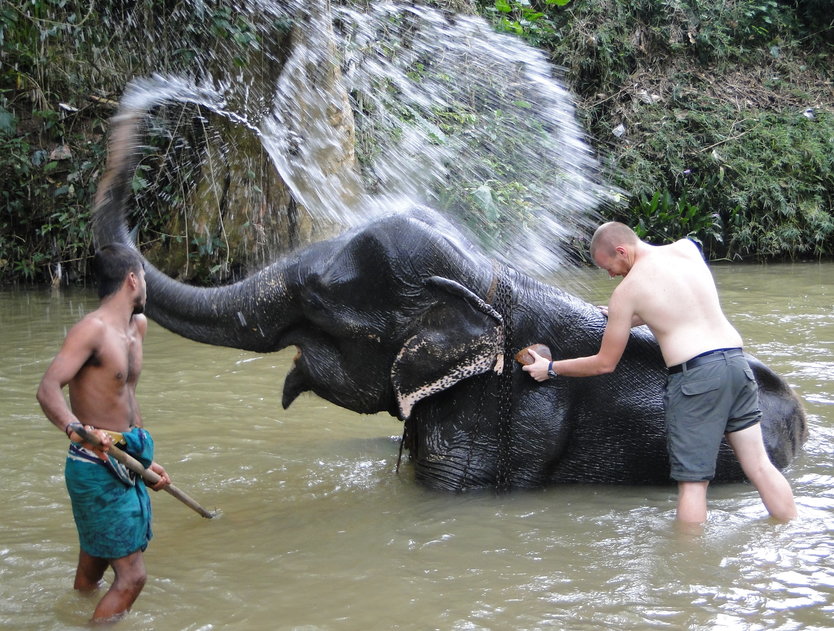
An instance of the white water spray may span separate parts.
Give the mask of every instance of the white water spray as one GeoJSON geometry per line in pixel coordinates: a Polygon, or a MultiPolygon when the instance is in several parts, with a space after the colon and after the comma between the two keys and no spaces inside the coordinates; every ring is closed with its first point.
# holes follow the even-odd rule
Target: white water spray
{"type": "MultiPolygon", "coordinates": [[[[597,164],[576,119],[571,99],[543,54],[511,36],[495,33],[484,20],[471,16],[451,15],[430,8],[377,3],[362,11],[318,1],[299,3],[258,3],[258,9],[293,21],[290,53],[271,89],[269,110],[246,111],[247,86],[231,81],[198,82],[184,77],[156,76],[130,83],[122,101],[123,110],[145,110],[182,103],[225,118],[255,135],[294,197],[323,228],[356,226],[378,215],[400,211],[414,204],[426,204],[444,213],[497,258],[537,276],[556,271],[566,262],[566,252],[598,222],[596,210],[612,193],[597,177],[597,164]]],[[[229,161],[240,159],[233,145],[222,148],[229,161]]]]}

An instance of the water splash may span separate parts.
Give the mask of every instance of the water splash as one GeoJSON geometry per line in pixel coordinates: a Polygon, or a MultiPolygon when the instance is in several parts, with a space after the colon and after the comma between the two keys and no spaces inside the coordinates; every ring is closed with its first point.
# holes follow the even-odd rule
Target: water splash
{"type": "MultiPolygon", "coordinates": [[[[322,233],[360,224],[376,216],[421,203],[436,208],[455,221],[493,255],[525,271],[543,275],[560,270],[574,245],[599,221],[595,210],[613,194],[597,177],[597,164],[576,119],[572,100],[543,54],[511,36],[496,33],[481,18],[445,13],[431,8],[377,3],[361,11],[318,0],[299,3],[258,3],[258,7],[293,23],[290,51],[267,99],[252,99],[258,106],[249,108],[243,95],[251,86],[215,77],[210,83],[177,76],[156,76],[131,82],[122,100],[122,109],[150,111],[180,103],[196,109],[204,125],[209,111],[256,136],[297,203],[308,210],[322,233]]],[[[222,152],[234,161],[237,148],[219,133],[205,136],[224,145],[222,152]]]]}

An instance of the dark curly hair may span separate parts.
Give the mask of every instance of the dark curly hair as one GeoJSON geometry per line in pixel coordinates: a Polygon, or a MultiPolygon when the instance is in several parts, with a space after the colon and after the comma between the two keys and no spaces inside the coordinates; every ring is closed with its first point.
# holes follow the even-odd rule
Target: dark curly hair
{"type": "Polygon", "coordinates": [[[118,291],[127,276],[130,272],[139,273],[143,268],[144,262],[140,254],[132,248],[121,244],[109,244],[99,249],[95,254],[94,265],[97,281],[99,298],[102,299],[118,291]]]}

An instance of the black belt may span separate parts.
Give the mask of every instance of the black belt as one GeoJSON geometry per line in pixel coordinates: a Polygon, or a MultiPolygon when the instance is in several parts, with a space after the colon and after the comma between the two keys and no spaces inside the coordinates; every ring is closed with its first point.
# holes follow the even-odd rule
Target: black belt
{"type": "Polygon", "coordinates": [[[702,353],[683,363],[668,367],[668,373],[673,374],[681,372],[685,369],[690,370],[700,365],[707,363],[714,359],[712,355],[721,354],[726,358],[744,355],[741,348],[723,348],[709,351],[702,353]]]}

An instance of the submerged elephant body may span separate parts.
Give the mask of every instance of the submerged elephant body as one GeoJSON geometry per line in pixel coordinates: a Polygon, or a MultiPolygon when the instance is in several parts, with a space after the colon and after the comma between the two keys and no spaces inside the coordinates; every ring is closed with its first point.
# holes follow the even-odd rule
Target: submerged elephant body
{"type": "MultiPolygon", "coordinates": [[[[428,209],[416,208],[410,212],[375,220],[362,228],[296,252],[235,285],[205,290],[178,283],[147,264],[148,315],[170,330],[200,342],[268,353],[294,345],[300,350],[285,381],[282,402],[285,408],[307,390],[354,413],[388,412],[405,422],[404,446],[410,453],[418,480],[433,488],[456,491],[482,487],[528,488],[557,483],[663,484],[669,482],[662,400],[666,371],[656,341],[645,327],[634,329],[620,364],[612,374],[586,378],[557,378],[539,385],[511,358],[518,349],[540,341],[550,346],[554,359],[594,354],[598,348],[606,319],[594,306],[511,269],[500,267],[470,244],[446,220],[428,209]]],[[[805,416],[799,401],[781,377],[749,356],[759,385],[765,442],[772,460],[781,469],[797,454],[806,436],[805,416]]],[[[112,155],[97,198],[96,231],[98,243],[130,242],[124,216],[133,166],[124,155],[112,155]]],[[[744,479],[732,453],[724,444],[719,456],[716,480],[731,481],[744,479]]]]}

